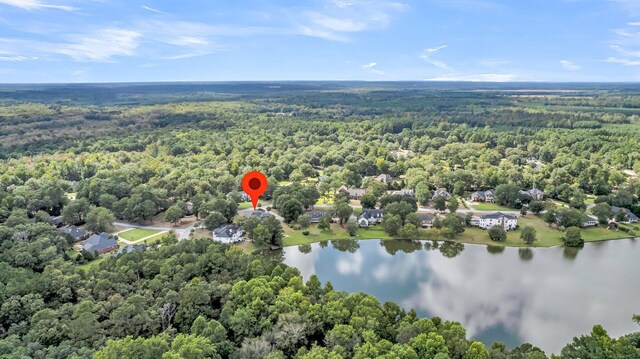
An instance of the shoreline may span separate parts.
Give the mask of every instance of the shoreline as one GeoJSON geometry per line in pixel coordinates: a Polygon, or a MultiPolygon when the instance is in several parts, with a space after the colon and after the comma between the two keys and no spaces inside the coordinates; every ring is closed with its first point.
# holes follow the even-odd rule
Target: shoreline
{"type": "MultiPolygon", "coordinates": [[[[361,241],[377,240],[386,241],[391,241],[395,240],[402,241],[418,241],[422,242],[425,241],[448,242],[466,244],[514,248],[546,248],[563,247],[563,243],[548,245],[528,245],[524,244],[520,245],[514,244],[510,244],[503,242],[496,242],[490,243],[471,241],[462,241],[454,238],[452,239],[445,239],[441,238],[437,239],[425,238],[412,239],[396,238],[379,238],[361,237],[355,236],[357,237],[326,239],[321,239],[310,241],[306,243],[297,243],[283,244],[282,248],[293,247],[310,244],[314,244],[324,242],[348,240],[361,241]]],[[[631,240],[640,239],[640,237],[623,237],[619,238],[608,238],[585,241],[585,244],[624,240],[631,240]]],[[[573,248],[581,248],[579,247],[570,247],[573,248]]]]}
{"type": "MultiPolygon", "coordinates": [[[[534,216],[520,217],[521,224],[518,229],[507,231],[507,240],[498,242],[490,239],[486,230],[475,227],[467,227],[464,232],[452,238],[445,238],[438,229],[420,229],[418,237],[411,240],[430,240],[435,241],[486,245],[491,246],[525,248],[544,248],[564,246],[562,239],[564,232],[556,228],[548,226],[540,217],[534,216]],[[520,238],[520,234],[525,225],[535,228],[537,235],[537,240],[531,244],[527,244],[520,238]]],[[[334,223],[328,231],[320,231],[315,228],[311,228],[308,235],[303,235],[300,230],[285,229],[285,237],[283,241],[283,247],[322,242],[324,241],[349,239],[354,240],[363,240],[374,239],[385,240],[400,239],[389,235],[383,229],[381,225],[359,230],[357,236],[351,237],[345,230],[334,223]]],[[[637,236],[631,235],[624,230],[612,230],[599,226],[581,229],[582,237],[585,243],[638,238],[637,236]]]]}

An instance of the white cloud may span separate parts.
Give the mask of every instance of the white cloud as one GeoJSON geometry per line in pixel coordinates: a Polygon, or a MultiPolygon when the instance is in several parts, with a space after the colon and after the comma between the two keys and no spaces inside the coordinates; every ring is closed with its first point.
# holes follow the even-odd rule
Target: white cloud
{"type": "Polygon", "coordinates": [[[324,6],[320,9],[314,10],[309,10],[291,14],[297,24],[297,33],[308,36],[321,38],[334,41],[350,41],[348,34],[358,32],[388,27],[392,15],[407,9],[406,5],[398,2],[379,0],[332,0],[324,2],[324,6]]]}
{"type": "Polygon", "coordinates": [[[356,275],[361,274],[364,262],[364,258],[361,252],[357,252],[349,256],[345,256],[336,261],[336,268],[337,272],[343,275],[356,275]]]}
{"type": "Polygon", "coordinates": [[[513,80],[517,78],[518,76],[514,74],[503,74],[485,73],[480,74],[460,75],[447,75],[430,78],[425,79],[425,81],[453,81],[476,82],[508,82],[513,80]]]}
{"type": "Polygon", "coordinates": [[[383,75],[385,74],[384,71],[382,71],[376,68],[377,67],[377,63],[376,62],[372,62],[367,64],[362,65],[362,68],[371,72],[379,75],[383,75]]]}
{"type": "Polygon", "coordinates": [[[62,44],[51,50],[52,52],[68,56],[77,61],[109,62],[115,56],[133,56],[135,51],[139,44],[137,39],[142,35],[138,32],[124,29],[111,28],[107,28],[90,35],[77,35],[72,43],[62,44]]]}
{"type": "Polygon", "coordinates": [[[579,65],[578,65],[571,61],[567,60],[560,60],[560,63],[563,68],[570,71],[575,71],[580,70],[583,68],[579,65]]]}
{"type": "Polygon", "coordinates": [[[38,58],[39,57],[30,56],[14,55],[10,55],[4,56],[6,55],[0,55],[0,61],[15,62],[27,61],[32,60],[37,60],[38,58]]]}
{"type": "Polygon", "coordinates": [[[443,49],[447,48],[447,45],[443,45],[435,48],[428,48],[424,50],[420,56],[422,60],[438,68],[445,70],[451,71],[453,70],[448,64],[443,61],[431,58],[433,54],[443,49]]]}
{"type": "Polygon", "coordinates": [[[213,52],[194,52],[192,53],[186,53],[173,56],[162,57],[164,58],[162,59],[169,60],[177,60],[191,58],[202,56],[205,56],[210,54],[213,52]]]}
{"type": "Polygon", "coordinates": [[[38,0],[0,0],[0,4],[4,4],[6,5],[15,7],[30,11],[32,10],[55,9],[66,11],[72,11],[79,10],[75,7],[71,6],[50,4],[44,1],[38,0]]]}
{"type": "Polygon", "coordinates": [[[167,39],[167,43],[174,45],[181,46],[200,46],[207,45],[210,43],[207,39],[202,37],[188,36],[179,36],[168,40],[167,39]]]}
{"type": "Polygon", "coordinates": [[[640,66],[640,51],[635,51],[629,50],[619,45],[611,45],[610,47],[622,56],[613,56],[606,58],[605,62],[621,64],[625,66],[640,66]]]}
{"type": "Polygon", "coordinates": [[[627,66],[640,66],[640,60],[634,60],[626,58],[613,57],[609,57],[604,61],[611,63],[618,63],[627,66]]]}
{"type": "Polygon", "coordinates": [[[156,9],[147,5],[142,5],[141,8],[148,11],[159,14],[167,14],[166,12],[156,9]]]}

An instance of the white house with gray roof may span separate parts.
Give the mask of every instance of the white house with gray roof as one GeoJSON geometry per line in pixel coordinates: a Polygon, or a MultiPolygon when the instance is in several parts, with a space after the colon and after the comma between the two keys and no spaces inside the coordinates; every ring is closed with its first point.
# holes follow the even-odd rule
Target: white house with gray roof
{"type": "Polygon", "coordinates": [[[514,229],[517,227],[517,216],[510,215],[500,212],[496,212],[484,216],[480,216],[477,222],[479,227],[485,229],[489,229],[495,226],[500,226],[506,231],[514,229]]]}
{"type": "Polygon", "coordinates": [[[363,209],[362,213],[357,220],[358,224],[362,227],[368,227],[368,226],[380,223],[382,219],[384,213],[382,209],[363,209]]]}
{"type": "Polygon", "coordinates": [[[217,228],[213,232],[213,239],[220,242],[225,243],[236,243],[244,240],[244,231],[241,227],[229,224],[217,228]]]}
{"type": "Polygon", "coordinates": [[[633,223],[637,223],[639,218],[632,212],[629,209],[621,207],[613,206],[611,208],[614,214],[614,219],[616,214],[621,211],[625,213],[627,220],[620,223],[627,223],[625,224],[633,223]]]}

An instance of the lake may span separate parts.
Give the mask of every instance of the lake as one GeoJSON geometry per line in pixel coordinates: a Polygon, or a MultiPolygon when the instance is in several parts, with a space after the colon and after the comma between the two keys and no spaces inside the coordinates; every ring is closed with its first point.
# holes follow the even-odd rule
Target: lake
{"type": "Polygon", "coordinates": [[[492,247],[445,242],[415,241],[383,241],[375,240],[326,242],[284,249],[285,263],[298,268],[305,279],[315,273],[323,283],[329,280],[335,289],[351,292],[364,292],[374,295],[382,302],[393,301],[407,309],[414,308],[420,316],[437,316],[462,323],[467,330],[468,337],[484,342],[488,347],[496,340],[513,347],[527,341],[550,353],[556,353],[575,336],[589,333],[594,324],[602,324],[613,337],[640,330],[630,317],[640,311],[640,240],[628,239],[587,244],[580,250],[562,247],[525,249],[492,247]]]}

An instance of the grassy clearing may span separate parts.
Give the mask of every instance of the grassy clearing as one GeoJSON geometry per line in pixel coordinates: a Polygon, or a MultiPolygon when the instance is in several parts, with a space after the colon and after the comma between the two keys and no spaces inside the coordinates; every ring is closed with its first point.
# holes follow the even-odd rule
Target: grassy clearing
{"type": "Polygon", "coordinates": [[[150,246],[159,242],[162,242],[160,241],[170,233],[162,233],[151,237],[143,242],[145,245],[150,246]]]}
{"type": "Polygon", "coordinates": [[[320,205],[325,204],[329,205],[334,203],[334,201],[333,196],[322,196],[324,197],[320,197],[316,203],[316,204],[320,205]]]}
{"type": "Polygon", "coordinates": [[[359,229],[358,234],[356,237],[349,236],[348,232],[337,224],[333,223],[328,231],[320,231],[315,225],[309,228],[309,235],[303,235],[301,230],[293,230],[285,226],[285,233],[284,246],[291,246],[303,244],[307,244],[337,239],[392,239],[382,228],[382,226],[377,226],[366,229],[359,229]]]}
{"type": "Polygon", "coordinates": [[[242,202],[238,204],[238,209],[243,209],[252,208],[252,203],[250,202],[242,202]]]}
{"type": "Polygon", "coordinates": [[[488,210],[503,211],[513,211],[514,209],[494,203],[479,203],[475,204],[476,203],[472,204],[473,209],[477,210],[490,211],[488,210]]]}
{"type": "MultiPolygon", "coordinates": [[[[562,245],[563,232],[547,225],[541,218],[531,215],[519,218],[519,229],[507,232],[507,240],[503,242],[495,242],[490,239],[486,230],[475,227],[466,228],[465,232],[452,239],[444,237],[438,229],[420,229],[420,236],[416,239],[425,240],[452,241],[463,243],[480,244],[498,246],[521,247],[550,247],[562,245]],[[537,231],[537,241],[532,245],[527,245],[520,238],[523,226],[531,226],[537,231]]],[[[393,239],[383,229],[381,225],[366,229],[359,229],[357,237],[350,237],[347,232],[336,224],[332,224],[331,229],[327,231],[319,231],[315,225],[310,230],[310,234],[306,236],[299,231],[286,228],[285,232],[284,247],[337,239],[393,239]]],[[[615,231],[600,227],[582,229],[583,239],[588,242],[612,240],[630,237],[625,231],[615,231]]]]}
{"type": "Polygon", "coordinates": [[[90,270],[92,268],[96,267],[101,263],[106,260],[109,256],[104,254],[98,258],[90,262],[78,266],[78,268],[84,271],[90,270]]]}
{"type": "Polygon", "coordinates": [[[146,237],[151,236],[160,232],[160,231],[156,230],[146,229],[131,229],[126,231],[119,234],[118,235],[120,238],[131,241],[135,241],[146,237]]]}
{"type": "Polygon", "coordinates": [[[202,238],[213,239],[213,236],[212,231],[202,228],[198,228],[200,229],[196,229],[192,237],[194,239],[198,239],[202,238]]]}

